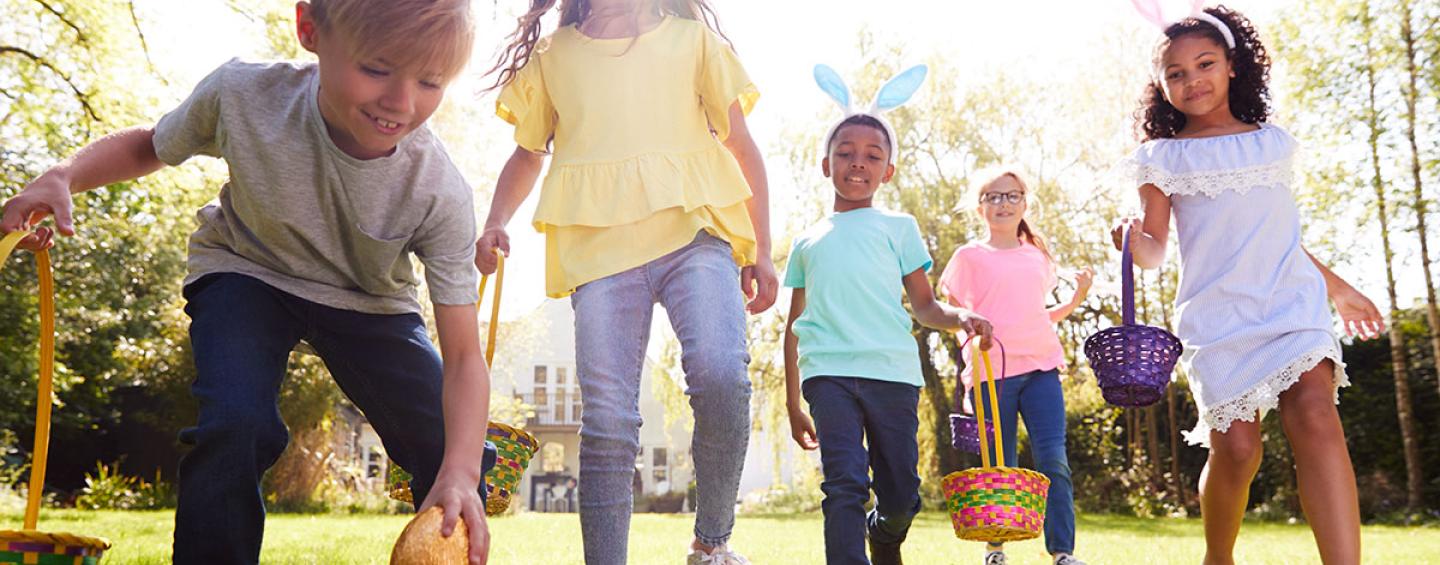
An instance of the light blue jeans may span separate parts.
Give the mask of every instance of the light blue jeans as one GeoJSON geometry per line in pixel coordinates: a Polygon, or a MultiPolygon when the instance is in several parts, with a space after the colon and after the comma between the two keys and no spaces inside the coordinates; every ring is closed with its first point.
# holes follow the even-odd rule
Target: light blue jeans
{"type": "Polygon", "coordinates": [[[681,344],[687,394],[696,419],[691,445],[697,490],[695,536],[708,546],[727,542],[734,525],[734,509],[750,431],[749,406],[751,387],[748,376],[744,302],[739,285],[739,272],[728,243],[701,231],[689,245],[644,265],[584,284],[572,295],[575,323],[577,374],[583,401],[580,449],[580,512],[585,561],[589,565],[624,565],[627,561],[627,547],[640,428],[639,395],[654,303],[661,303],[681,344]]]}

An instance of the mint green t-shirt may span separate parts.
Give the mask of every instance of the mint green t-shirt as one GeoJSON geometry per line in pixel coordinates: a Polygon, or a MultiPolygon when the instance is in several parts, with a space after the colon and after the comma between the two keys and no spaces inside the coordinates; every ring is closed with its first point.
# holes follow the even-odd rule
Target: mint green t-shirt
{"type": "Polygon", "coordinates": [[[820,376],[858,377],[924,386],[919,361],[919,348],[911,332],[911,317],[903,305],[903,277],[917,270],[929,270],[933,262],[913,216],[871,208],[863,208],[832,215],[809,228],[794,240],[785,277],[784,286],[805,289],[806,308],[792,326],[798,340],[799,366],[802,379],[820,376]]]}

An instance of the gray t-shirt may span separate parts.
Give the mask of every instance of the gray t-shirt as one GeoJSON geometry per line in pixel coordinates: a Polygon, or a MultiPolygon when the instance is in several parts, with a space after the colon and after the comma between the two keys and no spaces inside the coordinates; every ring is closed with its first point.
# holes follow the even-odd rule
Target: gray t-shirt
{"type": "Polygon", "coordinates": [[[212,273],[238,273],[254,277],[293,295],[335,308],[381,314],[420,312],[411,252],[423,263],[431,302],[438,304],[470,304],[478,301],[478,274],[473,264],[477,234],[472,192],[438,140],[424,125],[405,137],[391,156],[358,161],[336,147],[327,132],[317,104],[318,67],[313,64],[256,64],[231,60],[202,80],[188,99],[158,122],[153,140],[157,156],[168,165],[178,165],[196,154],[222,157],[231,175],[216,199],[197,212],[199,226],[190,239],[186,285],[212,273]]]}

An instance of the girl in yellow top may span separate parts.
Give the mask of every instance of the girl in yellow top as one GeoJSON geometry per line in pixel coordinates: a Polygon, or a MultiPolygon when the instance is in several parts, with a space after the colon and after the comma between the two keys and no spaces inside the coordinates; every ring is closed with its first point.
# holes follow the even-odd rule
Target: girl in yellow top
{"type": "Polygon", "coordinates": [[[713,12],[705,0],[560,0],[560,29],[542,40],[539,19],[556,6],[556,0],[535,0],[494,69],[501,90],[496,113],[515,126],[516,149],[501,173],[477,252],[477,265],[485,274],[494,270],[496,251],[509,252],[505,225],[534,186],[546,155],[553,155],[532,225],[547,238],[547,295],[558,298],[571,295],[575,315],[576,365],[584,406],[580,436],[580,505],[586,564],[625,564],[635,459],[639,448],[639,389],[654,302],[662,303],[681,342],[687,390],[696,418],[692,447],[698,497],[690,563],[743,564],[747,561],[727,548],[750,425],[744,309],[757,313],[773,304],[778,282],[770,256],[767,188],[762,160],[743,119],[759,95],[726,39],[715,30],[713,12]]]}

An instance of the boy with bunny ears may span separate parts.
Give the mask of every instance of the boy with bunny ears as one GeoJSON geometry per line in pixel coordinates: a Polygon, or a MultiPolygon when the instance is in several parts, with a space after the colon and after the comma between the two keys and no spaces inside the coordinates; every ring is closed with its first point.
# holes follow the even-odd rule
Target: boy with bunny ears
{"type": "Polygon", "coordinates": [[[793,291],[784,344],[787,406],[794,440],[806,450],[820,449],[824,480],[822,484],[826,559],[829,564],[868,563],[861,539],[869,538],[871,558],[878,564],[901,564],[900,546],[920,505],[917,442],[919,388],[922,384],[918,350],[902,300],[902,291],[909,296],[916,318],[928,327],[978,334],[987,350],[992,331],[989,322],[973,313],[937,302],[926,274],[932,262],[913,216],[873,208],[874,193],[894,175],[895,131],[880,115],[906,102],[925,79],[926,67],[913,67],[887,82],[868,111],[853,110],[848,89],[834,71],[821,64],[814,69],[817,82],[846,114],[826,135],[822,171],[835,187],[834,214],[806,230],[794,242],[784,282],[793,291]],[[872,488],[876,495],[876,507],[867,515],[864,508],[872,488]],[[801,406],[802,389],[809,415],[801,406]]]}

